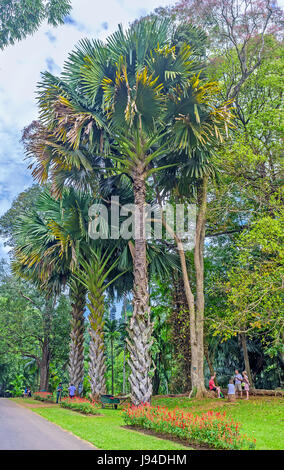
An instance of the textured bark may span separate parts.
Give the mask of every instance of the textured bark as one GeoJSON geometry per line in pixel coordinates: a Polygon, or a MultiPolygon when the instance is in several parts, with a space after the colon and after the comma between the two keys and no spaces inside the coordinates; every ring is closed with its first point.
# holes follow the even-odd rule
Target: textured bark
{"type": "Polygon", "coordinates": [[[247,373],[251,388],[252,386],[253,388],[253,384],[251,371],[248,353],[247,347],[246,336],[244,333],[241,333],[240,336],[242,345],[244,360],[245,365],[245,369],[247,373]]]}
{"type": "Polygon", "coordinates": [[[180,390],[183,392],[191,390],[191,359],[190,336],[190,332],[189,311],[184,289],[183,280],[179,273],[173,279],[173,293],[172,291],[173,307],[169,319],[169,323],[171,326],[171,337],[170,339],[173,345],[174,357],[178,365],[178,375],[175,379],[174,384],[174,389],[180,390]]]}
{"type": "Polygon", "coordinates": [[[142,171],[137,170],[133,176],[134,191],[136,210],[135,222],[136,232],[134,251],[134,278],[133,301],[133,315],[131,319],[128,331],[129,335],[127,342],[130,355],[129,361],[130,369],[130,373],[129,380],[131,388],[131,399],[133,404],[138,405],[142,403],[150,402],[152,394],[152,381],[150,376],[152,364],[150,350],[152,343],[151,339],[153,328],[150,318],[147,265],[146,250],[145,227],[145,220],[144,213],[146,189],[142,171]]]}
{"type": "Polygon", "coordinates": [[[196,382],[192,382],[192,386],[196,388],[196,397],[199,398],[206,396],[206,391],[204,381],[204,304],[205,306],[204,297],[204,257],[203,252],[204,248],[205,230],[207,200],[208,176],[204,176],[199,192],[198,197],[199,210],[197,219],[196,230],[196,235],[194,251],[194,260],[196,280],[196,311],[195,315],[196,323],[196,353],[197,373],[195,374],[196,382]]]}
{"type": "Polygon", "coordinates": [[[104,312],[104,298],[102,290],[98,288],[97,291],[89,294],[90,323],[89,332],[90,336],[89,353],[89,379],[91,387],[91,394],[94,399],[98,399],[101,394],[106,394],[106,384],[105,380],[106,364],[105,356],[104,335],[103,327],[104,328],[103,314],[104,312]]]}
{"type": "Polygon", "coordinates": [[[68,366],[70,382],[74,384],[77,390],[84,377],[84,310],[86,303],[86,289],[79,283],[74,284],[73,289],[71,292],[71,304],[72,308],[71,317],[71,325],[69,361],[69,368],[68,366]]]}
{"type": "Polygon", "coordinates": [[[206,397],[206,390],[204,382],[204,268],[203,255],[205,231],[207,196],[208,176],[205,176],[200,189],[198,198],[199,210],[197,219],[196,230],[194,253],[195,279],[196,283],[196,298],[194,298],[189,279],[187,268],[186,259],[182,243],[178,236],[173,233],[177,246],[181,264],[185,293],[189,309],[190,329],[191,363],[191,378],[192,392],[198,398],[206,397]]]}
{"type": "MultiPolygon", "coordinates": [[[[208,345],[205,341],[204,346],[204,352],[205,356],[209,369],[211,376],[214,375],[214,369],[212,360],[209,353],[208,345]]],[[[215,381],[216,383],[216,380],[215,381]]]]}
{"type": "Polygon", "coordinates": [[[41,344],[41,357],[39,362],[40,374],[40,390],[44,390],[48,391],[49,385],[49,369],[51,356],[50,339],[52,323],[52,311],[54,307],[55,299],[51,300],[52,299],[47,298],[45,303],[45,307],[43,317],[43,338],[41,344]]]}
{"type": "Polygon", "coordinates": [[[130,355],[129,363],[130,367],[130,374],[129,379],[131,390],[130,396],[133,404],[138,405],[142,403],[148,403],[151,401],[152,391],[152,381],[149,374],[152,365],[152,361],[150,353],[152,328],[151,324],[146,325],[146,323],[141,316],[136,315],[129,328],[129,338],[127,342],[130,355]]]}
{"type": "Polygon", "coordinates": [[[49,383],[49,371],[50,357],[50,353],[49,336],[44,338],[42,346],[42,356],[39,363],[40,375],[40,390],[43,390],[48,391],[49,383]]]}
{"type": "Polygon", "coordinates": [[[204,294],[202,290],[203,272],[199,266],[203,267],[203,256],[204,234],[206,206],[206,197],[204,210],[199,211],[197,225],[197,227],[204,227],[201,232],[197,230],[196,241],[194,251],[195,268],[196,272],[196,284],[198,284],[198,300],[196,299],[197,307],[195,304],[195,300],[189,279],[185,254],[182,241],[166,222],[162,214],[162,223],[175,240],[180,260],[185,293],[189,311],[190,329],[191,364],[191,381],[192,389],[190,395],[194,392],[198,398],[206,397],[206,391],[204,383],[203,368],[204,353],[203,349],[204,294]],[[203,296],[203,312],[202,309],[202,294],[203,296]]]}

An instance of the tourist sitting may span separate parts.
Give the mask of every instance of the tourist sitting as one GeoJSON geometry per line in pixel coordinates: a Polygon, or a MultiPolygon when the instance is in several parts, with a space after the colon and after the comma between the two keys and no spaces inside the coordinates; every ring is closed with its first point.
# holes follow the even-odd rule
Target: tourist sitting
{"type": "Polygon", "coordinates": [[[216,374],[215,372],[214,375],[212,375],[209,381],[209,387],[210,391],[218,392],[217,393],[218,398],[221,398],[221,391],[219,386],[218,388],[215,384],[215,380],[216,374]]]}

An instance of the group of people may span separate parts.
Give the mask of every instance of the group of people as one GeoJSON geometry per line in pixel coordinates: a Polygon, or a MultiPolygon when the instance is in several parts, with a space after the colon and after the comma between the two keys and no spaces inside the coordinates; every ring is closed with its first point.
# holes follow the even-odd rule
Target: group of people
{"type": "MultiPolygon", "coordinates": [[[[56,403],[57,403],[61,400],[63,392],[63,385],[61,381],[58,385],[56,392],[57,392],[56,403]]],[[[68,388],[69,396],[69,398],[73,399],[75,396],[76,392],[76,388],[72,382],[68,388]]],[[[32,395],[32,393],[29,387],[25,387],[23,395],[25,397],[31,397],[32,395]]],[[[79,395],[81,394],[82,390],[82,384],[79,384],[78,391],[79,395]]]]}
{"type": "Polygon", "coordinates": [[[31,391],[29,387],[26,387],[24,391],[24,397],[31,397],[32,395],[31,391]]]}
{"type": "MultiPolygon", "coordinates": [[[[245,392],[247,401],[249,398],[249,381],[246,370],[241,373],[237,370],[235,370],[235,374],[233,378],[229,380],[228,387],[228,400],[232,401],[236,396],[242,397],[243,392],[245,392]]],[[[216,373],[212,375],[209,381],[209,390],[217,392],[218,398],[225,398],[221,391],[221,388],[215,384],[216,373]]]]}
{"type": "MultiPolygon", "coordinates": [[[[61,399],[63,391],[63,386],[61,382],[60,382],[57,388],[57,394],[56,403],[57,403],[62,400],[61,399]]],[[[76,389],[76,388],[72,382],[71,384],[68,388],[69,396],[69,398],[73,399],[75,397],[76,389]]],[[[80,390],[79,388],[79,392],[80,394],[80,390]]]]}

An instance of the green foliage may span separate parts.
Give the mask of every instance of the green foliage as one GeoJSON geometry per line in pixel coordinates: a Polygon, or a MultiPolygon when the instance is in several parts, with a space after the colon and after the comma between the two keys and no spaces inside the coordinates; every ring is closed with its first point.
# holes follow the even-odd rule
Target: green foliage
{"type": "Polygon", "coordinates": [[[15,379],[10,382],[10,383],[11,388],[5,391],[10,394],[14,397],[19,397],[23,396],[25,385],[25,379],[23,374],[18,374],[15,378],[15,379]]]}
{"type": "Polygon", "coordinates": [[[282,333],[284,326],[284,318],[282,310],[283,300],[282,286],[284,273],[283,266],[283,229],[284,225],[283,210],[281,209],[272,217],[266,216],[254,222],[249,230],[243,232],[239,239],[238,246],[238,254],[235,267],[228,273],[228,282],[226,286],[228,294],[229,310],[227,320],[232,326],[232,331],[236,332],[240,330],[256,330],[269,333],[270,338],[274,338],[277,344],[282,345],[282,333]]]}
{"type": "Polygon", "coordinates": [[[63,295],[59,297],[56,308],[49,310],[45,296],[28,282],[16,280],[10,273],[4,273],[0,280],[0,333],[1,357],[0,362],[3,366],[3,371],[0,366],[0,381],[6,384],[6,388],[15,379],[16,375],[20,373],[24,376],[25,384],[34,390],[38,387],[38,375],[39,367],[42,357],[42,349],[45,338],[49,337],[50,355],[51,361],[56,364],[57,371],[64,376],[64,365],[68,359],[68,345],[66,341],[70,333],[69,315],[70,307],[69,300],[63,295]]]}
{"type": "Polygon", "coordinates": [[[20,2],[16,0],[2,0],[0,7],[0,49],[23,39],[37,31],[41,24],[42,24],[46,19],[49,25],[56,26],[64,23],[64,18],[71,12],[71,0],[21,0],[20,2]]]}

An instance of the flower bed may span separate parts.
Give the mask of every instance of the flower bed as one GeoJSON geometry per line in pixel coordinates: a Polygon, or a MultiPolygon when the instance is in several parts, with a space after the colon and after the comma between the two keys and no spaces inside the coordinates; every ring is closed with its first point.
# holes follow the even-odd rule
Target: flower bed
{"type": "Polygon", "coordinates": [[[210,411],[199,416],[184,412],[179,409],[169,410],[164,407],[154,407],[148,404],[137,407],[131,406],[123,410],[123,415],[125,424],[153,431],[157,433],[164,434],[184,440],[188,443],[202,445],[206,445],[211,448],[235,450],[242,449],[255,449],[255,440],[250,439],[245,435],[241,435],[239,431],[240,425],[232,420],[228,420],[225,413],[218,413],[210,411]]]}
{"type": "Polygon", "coordinates": [[[98,410],[99,406],[95,401],[91,402],[88,400],[84,398],[74,397],[73,399],[65,398],[64,397],[60,403],[60,404],[63,408],[67,408],[81,413],[86,414],[98,415],[98,410]]]}
{"type": "Polygon", "coordinates": [[[33,394],[33,398],[36,400],[44,402],[50,402],[54,403],[54,398],[51,392],[45,392],[41,391],[43,392],[36,392],[33,394]]]}

